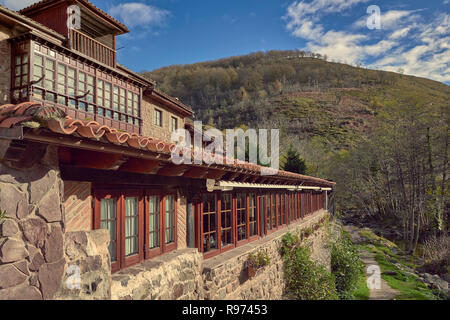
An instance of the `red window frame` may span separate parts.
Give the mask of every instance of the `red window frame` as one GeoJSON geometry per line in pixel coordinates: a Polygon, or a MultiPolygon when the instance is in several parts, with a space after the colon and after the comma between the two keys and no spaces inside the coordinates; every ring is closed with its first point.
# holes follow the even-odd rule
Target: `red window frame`
{"type": "Polygon", "coordinates": [[[145,192],[145,245],[145,258],[151,258],[171,251],[177,249],[177,240],[178,236],[177,231],[177,220],[178,216],[177,214],[178,210],[177,203],[177,196],[176,192],[147,189],[145,192]],[[149,210],[150,206],[149,197],[158,195],[159,199],[159,247],[150,248],[150,237],[149,222],[150,214],[149,210]],[[166,227],[165,229],[166,209],[166,196],[174,196],[174,213],[175,211],[174,220],[174,242],[168,243],[168,245],[165,241],[166,227]]]}
{"type": "Polygon", "coordinates": [[[107,198],[105,199],[115,198],[116,200],[116,247],[116,261],[111,262],[111,271],[115,272],[119,270],[136,264],[143,260],[144,256],[144,252],[143,248],[144,244],[144,205],[142,192],[137,190],[127,190],[126,192],[115,190],[96,190],[94,194],[95,203],[94,206],[94,229],[101,229],[101,199],[107,198]],[[125,197],[137,197],[138,201],[138,249],[137,253],[127,257],[125,255],[125,197]]]}

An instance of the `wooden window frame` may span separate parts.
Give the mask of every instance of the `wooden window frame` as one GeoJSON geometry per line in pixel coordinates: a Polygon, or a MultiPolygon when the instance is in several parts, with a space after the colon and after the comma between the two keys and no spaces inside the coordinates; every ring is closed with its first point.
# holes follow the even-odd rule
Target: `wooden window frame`
{"type": "Polygon", "coordinates": [[[168,191],[151,189],[147,189],[144,191],[145,205],[144,222],[145,228],[145,238],[144,242],[145,252],[145,259],[151,258],[167,253],[176,249],[178,244],[177,222],[178,218],[178,208],[177,193],[174,191],[168,191]],[[159,196],[159,247],[153,248],[149,248],[150,243],[149,228],[149,196],[159,196]],[[165,224],[166,213],[165,208],[166,196],[170,195],[174,197],[174,209],[175,213],[174,222],[174,242],[167,244],[166,245],[165,238],[166,231],[165,224]]]}
{"type": "Polygon", "coordinates": [[[154,119],[153,123],[154,125],[162,128],[163,126],[163,111],[156,108],[154,110],[154,119]],[[158,117],[155,115],[159,114],[159,124],[157,121],[158,117]]]}
{"type": "Polygon", "coordinates": [[[176,117],[172,116],[171,117],[171,132],[175,132],[178,128],[178,119],[176,117]]]}
{"type": "Polygon", "coordinates": [[[143,196],[141,191],[130,189],[125,192],[117,190],[110,190],[107,189],[103,190],[95,190],[94,195],[95,202],[94,207],[94,229],[100,229],[101,215],[101,206],[100,208],[101,199],[106,198],[117,198],[116,211],[117,222],[116,229],[116,245],[116,255],[117,261],[111,263],[111,271],[114,272],[134,265],[142,261],[144,256],[144,252],[143,248],[144,244],[144,208],[143,196]],[[129,197],[136,197],[138,201],[138,249],[137,253],[127,257],[125,255],[125,199],[129,197]]]}
{"type": "Polygon", "coordinates": [[[259,237],[260,236],[259,227],[260,212],[258,204],[258,196],[256,192],[248,192],[247,195],[247,237],[249,241],[251,241],[259,237]],[[254,207],[255,220],[251,223],[255,225],[255,231],[256,231],[254,235],[250,235],[250,209],[254,207]],[[250,195],[254,195],[254,206],[250,207],[250,195]]]}
{"type": "Polygon", "coordinates": [[[141,130],[141,120],[140,116],[141,112],[141,90],[136,86],[132,86],[128,84],[116,77],[100,72],[100,69],[85,66],[79,61],[57,52],[54,56],[50,56],[48,48],[37,42],[31,41],[29,53],[29,76],[34,78],[34,74],[30,66],[34,65],[34,56],[38,55],[44,58],[44,74],[45,76],[46,60],[49,59],[55,62],[54,80],[55,84],[54,90],[47,89],[45,85],[46,77],[43,79],[41,84],[35,84],[31,86],[29,94],[33,96],[33,100],[66,108],[72,113],[71,117],[77,117],[81,119],[88,118],[97,121],[101,124],[106,124],[118,129],[123,129],[136,132],[141,130]],[[65,94],[58,93],[58,65],[63,65],[67,68],[71,68],[75,70],[75,96],[70,96],[67,91],[67,76],[66,79],[66,90],[65,94]],[[99,80],[107,82],[111,85],[110,99],[110,107],[105,107],[103,102],[98,101],[97,97],[98,83],[99,80]],[[92,92],[85,96],[80,96],[78,90],[80,81],[79,77],[80,71],[86,75],[85,84],[86,93],[90,85],[88,81],[89,76],[93,77],[93,85],[92,92]],[[118,111],[114,109],[114,103],[113,98],[114,86],[118,87],[119,91],[118,111]],[[121,90],[124,90],[124,103],[122,112],[120,109],[121,90]],[[127,101],[128,91],[132,96],[132,105],[127,108],[127,101]],[[38,90],[42,91],[42,99],[33,95],[34,90],[38,90]],[[65,97],[66,103],[61,105],[58,101],[58,96],[65,97]],[[55,100],[46,100],[47,93],[55,95],[55,100]],[[113,117],[117,113],[119,119],[113,117]],[[72,105],[69,100],[76,102],[72,105]]]}

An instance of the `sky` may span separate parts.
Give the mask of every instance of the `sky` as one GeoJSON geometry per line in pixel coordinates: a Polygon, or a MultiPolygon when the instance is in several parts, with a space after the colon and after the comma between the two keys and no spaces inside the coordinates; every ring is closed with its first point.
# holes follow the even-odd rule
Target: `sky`
{"type": "MultiPolygon", "coordinates": [[[[301,1],[283,0],[91,0],[92,3],[127,25],[131,32],[118,37],[118,59],[120,63],[138,72],[175,64],[187,64],[246,54],[259,51],[296,49],[312,51],[327,56],[328,60],[353,64],[360,64],[369,68],[396,72],[428,78],[450,84],[450,0],[305,0],[301,1]]],[[[0,0],[7,7],[18,10],[38,0],[0,0]]]]}

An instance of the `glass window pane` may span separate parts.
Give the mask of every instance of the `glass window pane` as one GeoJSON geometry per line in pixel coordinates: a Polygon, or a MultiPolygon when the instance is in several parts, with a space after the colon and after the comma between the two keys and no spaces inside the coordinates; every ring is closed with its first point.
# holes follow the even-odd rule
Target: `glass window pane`
{"type": "Polygon", "coordinates": [[[101,199],[101,228],[106,229],[110,231],[110,239],[109,250],[111,257],[111,261],[117,261],[116,252],[116,241],[117,243],[116,234],[116,228],[117,224],[116,213],[116,199],[101,199]]]}
{"type": "Polygon", "coordinates": [[[138,253],[138,198],[134,197],[127,197],[125,200],[125,255],[127,256],[132,255],[138,253]]]}

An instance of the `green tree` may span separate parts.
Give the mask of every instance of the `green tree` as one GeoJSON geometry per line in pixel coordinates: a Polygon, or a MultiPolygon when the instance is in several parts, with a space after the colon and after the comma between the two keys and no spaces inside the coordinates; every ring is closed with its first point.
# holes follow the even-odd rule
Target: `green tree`
{"type": "Polygon", "coordinates": [[[284,157],[284,161],[283,170],[301,174],[305,174],[306,170],[306,166],[305,161],[301,158],[299,153],[294,149],[292,144],[290,144],[289,148],[285,156],[284,157]]]}

